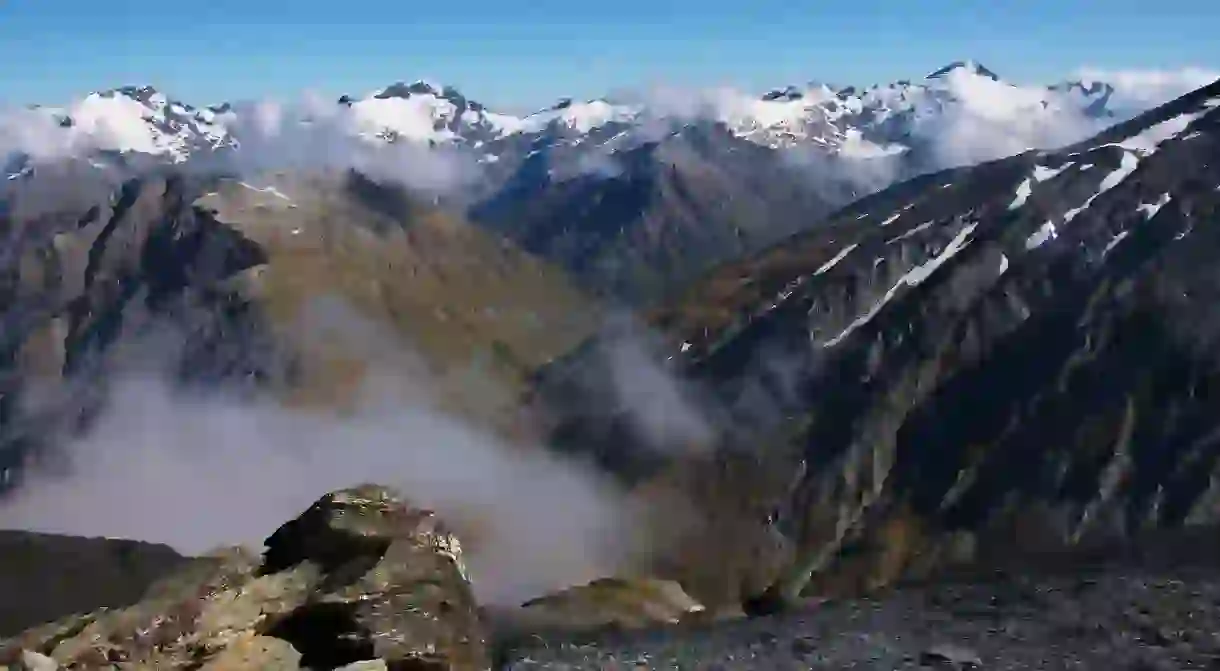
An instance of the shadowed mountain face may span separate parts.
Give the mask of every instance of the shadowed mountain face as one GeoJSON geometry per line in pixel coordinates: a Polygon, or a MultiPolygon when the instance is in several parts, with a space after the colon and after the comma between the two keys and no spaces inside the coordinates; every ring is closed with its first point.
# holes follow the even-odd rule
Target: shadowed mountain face
{"type": "Polygon", "coordinates": [[[830,195],[830,180],[796,168],[779,152],[736,137],[723,126],[703,123],[668,132],[658,128],[657,135],[631,148],[611,147],[616,136],[604,141],[607,147],[602,154],[579,146],[554,145],[538,151],[525,159],[503,188],[473,209],[474,218],[518,242],[522,247],[568,269],[586,288],[634,303],[652,303],[716,264],[755,251],[796,231],[808,228],[831,209],[831,204],[846,202],[846,194],[830,195]]]}
{"type": "MultiPolygon", "coordinates": [[[[1215,522],[1220,508],[1220,409],[1216,402],[1220,326],[1215,261],[1220,245],[1220,88],[1219,82],[1060,152],[1032,152],[979,166],[927,175],[857,202],[819,226],[744,260],[724,265],[694,285],[682,298],[651,316],[670,338],[670,360],[709,395],[725,442],[790,465],[789,486],[775,488],[771,519],[798,543],[797,567],[773,592],[788,597],[814,572],[821,590],[862,589],[929,572],[942,564],[1126,539],[1142,530],[1215,522]]],[[[575,411],[557,423],[567,434],[605,435],[622,422],[598,413],[594,421],[575,411]]],[[[574,375],[558,375],[572,408],[574,375]]]]}
{"type": "Polygon", "coordinates": [[[292,403],[345,408],[372,375],[409,378],[427,388],[441,406],[498,428],[515,430],[515,395],[533,369],[579,342],[592,328],[596,311],[558,272],[501,240],[416,200],[397,187],[378,184],[355,172],[309,176],[270,175],[250,182],[155,173],[129,180],[94,170],[77,182],[65,174],[41,172],[8,187],[0,224],[7,240],[0,294],[5,319],[0,406],[0,471],[6,484],[36,449],[90,416],[112,380],[123,373],[171,371],[179,380],[229,388],[270,390],[292,403]]]}

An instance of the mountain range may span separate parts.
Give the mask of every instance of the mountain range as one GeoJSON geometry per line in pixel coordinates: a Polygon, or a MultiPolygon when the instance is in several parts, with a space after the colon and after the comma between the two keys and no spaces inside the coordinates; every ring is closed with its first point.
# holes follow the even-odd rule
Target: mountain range
{"type": "Polygon", "coordinates": [[[180,163],[196,154],[234,147],[262,127],[278,122],[309,123],[340,116],[340,130],[371,141],[411,141],[473,148],[487,162],[506,160],[521,147],[591,144],[599,146],[622,135],[663,135],[669,120],[680,126],[697,121],[719,122],[736,136],[770,147],[813,146],[827,152],[861,158],[885,156],[910,151],[921,126],[960,109],[989,114],[995,121],[1030,114],[1052,121],[1074,111],[1096,119],[1124,118],[1141,110],[1103,81],[1070,81],[1045,87],[1016,86],[1005,82],[985,66],[972,61],[959,61],[934,71],[921,81],[862,87],[835,87],[820,83],[776,89],[759,96],[732,90],[664,90],[629,95],[624,99],[564,100],[525,117],[494,112],[451,86],[425,81],[396,83],[362,97],[346,95],[331,103],[315,100],[278,120],[269,104],[229,103],[201,107],[174,100],[150,86],[129,86],[91,94],[64,107],[34,106],[23,111],[23,123],[59,128],[56,137],[22,137],[17,129],[9,128],[9,143],[32,153],[69,149],[155,154],[180,163]],[[615,132],[599,137],[591,134],[608,126],[615,132]]]}
{"type": "Polygon", "coordinates": [[[1144,110],[1148,102],[1105,82],[1075,80],[1044,87],[1011,85],[975,61],[959,61],[938,69],[921,80],[866,87],[789,86],[758,95],[729,90],[654,90],[641,94],[584,101],[565,100],[524,117],[494,112],[453,87],[425,81],[393,84],[371,94],[290,105],[268,102],[198,106],[176,101],[150,87],[126,87],[89,95],[65,107],[35,107],[0,116],[0,154],[8,148],[7,177],[17,179],[48,158],[73,156],[100,167],[138,173],[149,161],[211,172],[355,167],[391,175],[565,269],[588,291],[628,305],[654,304],[715,264],[757,250],[807,226],[852,200],[917,174],[1069,143],[1144,110]]]}

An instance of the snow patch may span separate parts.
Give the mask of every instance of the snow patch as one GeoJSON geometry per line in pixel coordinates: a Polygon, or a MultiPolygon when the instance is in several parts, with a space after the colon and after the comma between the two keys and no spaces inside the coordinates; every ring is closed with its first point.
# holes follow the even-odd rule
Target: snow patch
{"type": "Polygon", "coordinates": [[[1026,178],[1017,188],[1014,200],[1010,204],[1008,210],[1014,210],[1022,207],[1028,198],[1032,193],[1032,178],[1026,178]]]}
{"type": "Polygon", "coordinates": [[[852,251],[858,247],[858,243],[854,243],[842,249],[836,256],[832,258],[820,267],[813,273],[815,276],[820,275],[828,271],[841,261],[852,251]]]}
{"type": "Polygon", "coordinates": [[[291,198],[273,186],[262,187],[262,188],[254,186],[246,182],[243,181],[238,183],[247,189],[261,193],[266,193],[286,201],[290,203],[293,202],[291,198]]]}
{"type": "Polygon", "coordinates": [[[1162,207],[1170,202],[1171,198],[1170,193],[1163,193],[1155,203],[1143,203],[1136,207],[1137,211],[1144,213],[1146,219],[1152,219],[1162,207]]]}
{"type": "Polygon", "coordinates": [[[897,236],[886,241],[886,245],[906,239],[915,235],[929,228],[934,225],[935,221],[928,221],[913,228],[897,236]]]}
{"type": "Polygon", "coordinates": [[[1139,157],[1131,153],[1125,153],[1120,162],[1120,166],[1104,178],[1100,184],[1098,193],[1094,197],[1111,189],[1119,184],[1134,172],[1139,162],[1139,157]]]}
{"type": "Polygon", "coordinates": [[[1054,223],[1048,220],[1036,231],[1027,238],[1025,244],[1026,250],[1031,250],[1040,247],[1048,241],[1058,237],[1057,229],[1054,223]]]}
{"type": "Polygon", "coordinates": [[[1113,237],[1102,250],[1102,257],[1106,255],[1116,246],[1122,241],[1128,237],[1130,231],[1124,230],[1113,237]]]}
{"type": "Polygon", "coordinates": [[[1135,152],[1125,152],[1120,161],[1120,166],[1105,177],[1099,185],[1099,190],[1094,194],[1081,206],[1067,211],[1064,216],[1065,223],[1071,221],[1088,207],[1100,196],[1107,191],[1115,187],[1133,173],[1139,164],[1140,158],[1135,152]]]}
{"type": "Polygon", "coordinates": [[[892,223],[901,217],[903,211],[899,211],[886,219],[879,224],[883,227],[892,223]]]}
{"type": "Polygon", "coordinates": [[[615,105],[603,100],[592,100],[581,103],[573,103],[561,108],[548,110],[531,115],[523,120],[520,129],[535,132],[540,131],[553,124],[562,125],[581,133],[586,133],[615,121],[628,122],[635,120],[643,111],[639,106],[615,105]]]}
{"type": "Polygon", "coordinates": [[[1031,177],[1024,180],[1018,187],[1014,199],[1007,209],[1012,210],[1018,209],[1023,206],[1032,193],[1032,187],[1035,182],[1039,183],[1051,179],[1066,170],[1073,164],[1069,162],[1058,168],[1049,168],[1039,165],[1035,166],[1031,177]]]}
{"type": "Polygon", "coordinates": [[[1003,275],[1009,268],[1009,260],[1007,256],[1001,253],[1000,266],[998,272],[999,275],[1003,275]]]}
{"type": "Polygon", "coordinates": [[[887,291],[885,295],[864,314],[853,321],[838,335],[822,344],[823,349],[836,346],[857,329],[872,320],[891,299],[905,286],[916,287],[927,279],[937,270],[969,244],[969,236],[977,226],[976,222],[963,227],[941,252],[924,264],[914,267],[906,273],[887,291]]]}
{"type": "Polygon", "coordinates": [[[1153,125],[1137,134],[1112,145],[1101,145],[1105,146],[1117,146],[1140,154],[1145,157],[1155,152],[1159,145],[1182,134],[1196,119],[1202,116],[1202,112],[1183,114],[1153,125]]]}

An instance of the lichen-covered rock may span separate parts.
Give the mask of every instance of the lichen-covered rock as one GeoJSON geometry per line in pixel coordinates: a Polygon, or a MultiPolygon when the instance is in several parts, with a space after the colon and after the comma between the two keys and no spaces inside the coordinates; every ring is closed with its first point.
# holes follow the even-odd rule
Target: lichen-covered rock
{"type": "Polygon", "coordinates": [[[328,494],[268,537],[262,558],[240,549],[224,550],[196,560],[185,569],[153,585],[140,602],[130,607],[80,615],[27,631],[9,641],[0,641],[0,664],[18,665],[23,654],[43,655],[59,665],[78,669],[113,668],[198,669],[202,670],[332,668],[361,663],[456,671],[478,671],[489,667],[485,641],[456,538],[444,528],[432,512],[412,507],[391,491],[371,484],[328,494]]]}
{"type": "Polygon", "coordinates": [[[301,654],[286,641],[271,637],[246,634],[235,640],[226,648],[201,667],[199,671],[294,671],[299,668],[301,654]]]}

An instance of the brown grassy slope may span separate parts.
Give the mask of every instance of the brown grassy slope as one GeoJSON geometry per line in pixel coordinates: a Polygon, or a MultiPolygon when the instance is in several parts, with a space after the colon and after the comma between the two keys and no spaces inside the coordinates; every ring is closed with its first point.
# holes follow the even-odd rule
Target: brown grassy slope
{"type": "Polygon", "coordinates": [[[240,278],[294,343],[319,356],[297,396],[299,400],[335,400],[336,393],[342,396],[372,366],[383,366],[391,356],[413,355],[442,394],[496,415],[510,410],[528,374],[592,333],[596,311],[559,271],[483,231],[444,213],[413,203],[394,209],[376,200],[402,197],[391,189],[364,196],[352,189],[351,177],[330,175],[310,178],[273,176],[253,182],[263,192],[230,180],[196,202],[267,250],[271,260],[240,278]],[[317,300],[328,297],[340,298],[377,332],[352,340],[354,329],[342,315],[318,315],[317,300]]]}
{"type": "Polygon", "coordinates": [[[670,336],[698,344],[715,338],[729,329],[739,316],[772,300],[793,278],[812,273],[832,258],[845,247],[858,241],[865,234],[861,228],[846,222],[829,222],[818,228],[793,237],[756,255],[722,264],[708,272],[669,302],[648,312],[648,320],[670,336]]]}

